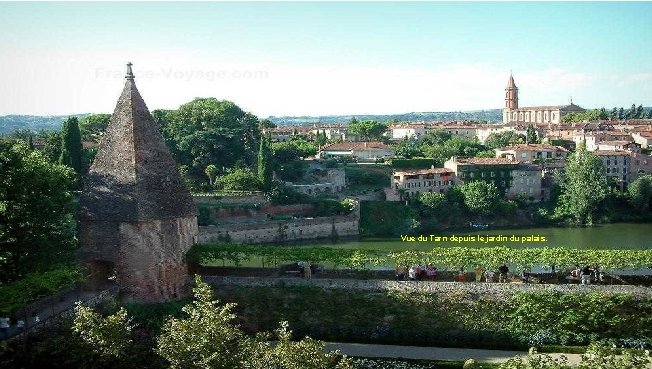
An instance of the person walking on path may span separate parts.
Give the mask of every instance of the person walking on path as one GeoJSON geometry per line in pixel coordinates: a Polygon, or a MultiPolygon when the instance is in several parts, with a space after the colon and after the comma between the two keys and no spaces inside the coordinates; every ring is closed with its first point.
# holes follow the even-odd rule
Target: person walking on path
{"type": "Polygon", "coordinates": [[[499,267],[499,282],[501,283],[505,283],[507,279],[507,276],[509,271],[508,267],[504,264],[499,267]]]}
{"type": "Polygon", "coordinates": [[[479,265],[474,269],[475,277],[475,281],[477,282],[481,282],[481,279],[484,272],[484,269],[480,266],[479,265]]]}
{"type": "Polygon", "coordinates": [[[584,285],[590,285],[591,283],[591,277],[592,271],[589,267],[588,265],[586,266],[584,266],[581,271],[581,284],[584,285]]]}

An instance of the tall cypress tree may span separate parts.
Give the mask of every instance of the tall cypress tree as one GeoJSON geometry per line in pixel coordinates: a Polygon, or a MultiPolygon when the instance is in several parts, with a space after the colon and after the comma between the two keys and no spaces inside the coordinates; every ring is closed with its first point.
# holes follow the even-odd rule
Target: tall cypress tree
{"type": "Polygon", "coordinates": [[[263,135],[260,143],[258,157],[258,169],[257,174],[263,190],[267,191],[271,188],[272,174],[272,169],[270,161],[271,155],[268,140],[268,138],[263,135]]]}
{"type": "Polygon", "coordinates": [[[81,136],[78,123],[78,119],[75,117],[70,117],[63,123],[62,130],[62,148],[59,163],[66,165],[74,169],[77,173],[81,173],[82,169],[82,149],[81,136]]]}

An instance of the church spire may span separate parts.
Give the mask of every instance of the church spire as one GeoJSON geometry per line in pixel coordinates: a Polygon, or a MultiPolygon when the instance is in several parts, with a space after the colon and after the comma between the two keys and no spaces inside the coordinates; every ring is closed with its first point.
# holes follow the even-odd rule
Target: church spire
{"type": "Polygon", "coordinates": [[[505,108],[509,110],[514,110],[518,109],[518,89],[515,84],[512,72],[510,70],[510,75],[507,86],[505,90],[506,91],[505,98],[505,108]]]}

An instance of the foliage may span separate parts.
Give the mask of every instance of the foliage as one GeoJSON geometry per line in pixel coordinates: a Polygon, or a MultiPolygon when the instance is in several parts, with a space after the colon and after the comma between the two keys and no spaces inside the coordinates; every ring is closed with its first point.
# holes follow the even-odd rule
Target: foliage
{"type": "Polygon", "coordinates": [[[438,159],[428,158],[409,158],[411,159],[392,158],[390,164],[392,168],[399,169],[429,169],[431,166],[440,167],[444,162],[438,159]]]}
{"type": "Polygon", "coordinates": [[[526,141],[527,143],[532,144],[540,143],[537,132],[535,128],[532,124],[529,124],[526,129],[526,141]]]}
{"type": "Polygon", "coordinates": [[[280,180],[294,182],[299,180],[304,177],[310,164],[302,160],[295,160],[283,164],[275,163],[276,165],[275,173],[280,180]]]}
{"type": "Polygon", "coordinates": [[[630,199],[630,203],[634,208],[643,213],[650,212],[652,209],[652,175],[648,174],[639,177],[631,183],[629,185],[627,190],[630,199]]]}
{"type": "Polygon", "coordinates": [[[526,137],[518,134],[514,131],[505,131],[503,132],[493,133],[489,135],[485,141],[485,145],[490,149],[495,149],[504,147],[509,146],[515,144],[525,143],[526,137]]]}
{"type": "Polygon", "coordinates": [[[73,332],[77,334],[88,347],[88,349],[103,358],[108,359],[126,359],[125,354],[132,343],[131,334],[134,327],[131,323],[131,319],[127,317],[127,312],[123,307],[114,314],[104,317],[88,306],[84,306],[81,302],[77,302],[75,309],[75,314],[72,328],[73,332]]]}
{"type": "Polygon", "coordinates": [[[0,286],[0,311],[0,315],[5,316],[9,315],[14,311],[31,303],[42,297],[52,295],[63,289],[70,287],[84,280],[84,276],[79,268],[70,266],[56,268],[45,272],[28,274],[22,279],[0,286]]]}
{"type": "Polygon", "coordinates": [[[558,247],[522,248],[509,248],[504,246],[475,248],[471,247],[436,247],[429,251],[416,251],[412,250],[398,251],[339,249],[324,247],[285,247],[268,245],[213,244],[194,245],[186,256],[187,260],[200,263],[221,260],[237,265],[254,257],[261,258],[264,264],[272,264],[305,260],[317,263],[326,262],[335,265],[350,265],[355,252],[364,257],[363,270],[366,264],[381,265],[395,265],[430,264],[442,266],[455,271],[462,267],[467,268],[479,265],[485,268],[496,268],[503,264],[513,264],[519,269],[538,266],[548,268],[554,266],[560,269],[571,268],[577,265],[597,265],[604,270],[626,269],[624,268],[641,269],[652,265],[652,250],[642,250],[570,249],[558,247]]]}
{"type": "Polygon", "coordinates": [[[315,216],[323,217],[328,216],[345,215],[351,212],[355,205],[351,199],[345,199],[341,201],[330,199],[322,199],[314,202],[315,210],[315,216]]]}
{"type": "Polygon", "coordinates": [[[218,301],[213,300],[213,294],[209,286],[197,276],[195,280],[194,301],[181,309],[187,315],[183,318],[170,318],[165,324],[157,340],[156,352],[170,363],[170,368],[233,369],[241,368],[260,369],[274,368],[281,369],[305,368],[310,369],[347,369],[352,368],[350,360],[341,357],[338,352],[324,353],[325,343],[308,338],[295,342],[291,340],[292,333],[289,329],[287,323],[282,323],[277,331],[277,341],[275,346],[270,345],[268,335],[246,336],[233,321],[236,317],[233,311],[236,304],[227,304],[220,306],[218,301]]]}
{"type": "Polygon", "coordinates": [[[283,321],[280,326],[276,331],[277,340],[275,345],[273,346],[267,342],[259,342],[258,348],[252,351],[259,354],[255,357],[249,359],[251,365],[246,367],[253,369],[267,369],[271,368],[280,369],[294,369],[298,368],[307,369],[353,369],[355,367],[350,359],[341,356],[340,352],[326,352],[324,343],[308,337],[296,342],[292,340],[292,333],[287,322],[283,321]]]}
{"type": "Polygon", "coordinates": [[[199,244],[194,246],[185,257],[189,262],[206,263],[219,260],[236,265],[240,265],[254,257],[260,258],[263,265],[274,265],[302,261],[307,261],[313,263],[327,263],[337,266],[345,266],[351,268],[365,269],[366,265],[380,265],[386,262],[386,258],[382,258],[383,252],[374,250],[364,250],[338,249],[323,247],[285,247],[270,245],[222,244],[199,244]]]}
{"type": "Polygon", "coordinates": [[[501,369],[593,369],[597,368],[606,369],[644,369],[650,362],[650,358],[646,353],[634,351],[626,351],[623,355],[617,350],[600,345],[595,344],[590,346],[586,354],[582,354],[580,362],[576,365],[570,364],[567,358],[563,356],[556,358],[546,354],[539,354],[535,351],[531,351],[526,358],[517,356],[503,363],[498,367],[501,369]]]}
{"type": "Polygon", "coordinates": [[[608,188],[603,164],[601,159],[581,146],[579,149],[568,157],[563,177],[561,181],[561,186],[562,192],[559,199],[555,213],[559,216],[568,218],[572,223],[579,224],[592,224],[594,213],[599,203],[606,197],[608,188]]]}
{"type": "Polygon", "coordinates": [[[209,164],[204,170],[204,172],[208,178],[210,183],[208,184],[213,185],[215,180],[218,173],[218,170],[216,166],[212,164],[209,164]]]}
{"type": "Polygon", "coordinates": [[[79,125],[81,136],[83,140],[89,140],[97,142],[102,135],[106,129],[109,123],[112,114],[90,114],[79,121],[79,125]]]}
{"type": "Polygon", "coordinates": [[[369,185],[376,186],[379,188],[388,187],[389,177],[384,171],[364,167],[364,168],[353,167],[351,166],[345,166],[345,174],[348,181],[350,185],[369,185]]]}
{"type": "Polygon", "coordinates": [[[353,118],[350,122],[347,128],[347,132],[351,134],[355,135],[361,138],[366,141],[379,141],[388,128],[387,124],[372,120],[368,120],[358,121],[353,118]]]}
{"type": "Polygon", "coordinates": [[[263,190],[269,190],[271,186],[272,180],[272,172],[273,170],[271,161],[270,163],[271,155],[271,151],[269,147],[268,138],[266,137],[262,137],[261,136],[257,162],[258,166],[257,171],[258,180],[263,190]]]}
{"type": "Polygon", "coordinates": [[[271,151],[275,163],[280,164],[288,163],[292,161],[311,156],[314,156],[317,152],[317,148],[314,143],[307,141],[304,137],[296,135],[292,137],[289,141],[281,142],[275,142],[271,144],[271,151]]]}
{"type": "Polygon", "coordinates": [[[159,126],[168,146],[179,164],[186,165],[197,175],[203,175],[203,171],[207,165],[212,164],[219,168],[230,168],[238,165],[254,165],[256,158],[257,139],[260,135],[259,130],[259,122],[256,116],[245,112],[232,102],[213,98],[199,98],[180,106],[177,110],[165,111],[155,111],[153,115],[159,126]]]}
{"type": "Polygon", "coordinates": [[[399,141],[395,152],[396,156],[408,159],[415,157],[421,156],[424,154],[421,150],[421,146],[418,139],[414,137],[405,137],[399,141]]]}
{"type": "Polygon", "coordinates": [[[47,270],[57,263],[70,260],[74,246],[74,207],[71,189],[75,181],[75,176],[73,170],[65,166],[53,164],[38,152],[30,150],[24,142],[0,139],[0,168],[2,172],[0,179],[0,283],[18,278],[27,273],[47,270]]]}
{"type": "Polygon", "coordinates": [[[416,220],[416,211],[410,207],[398,202],[376,201],[361,201],[360,230],[360,234],[366,236],[394,236],[411,232],[417,228],[418,224],[416,220]]]}
{"type": "Polygon", "coordinates": [[[486,215],[490,214],[498,203],[499,203],[500,197],[497,187],[493,183],[482,181],[474,181],[463,184],[460,189],[464,197],[464,202],[467,207],[473,214],[486,215]]]}
{"type": "MultiPolygon", "coordinates": [[[[518,302],[538,301],[551,296],[541,292],[528,292],[517,298],[509,292],[499,298],[466,294],[455,291],[437,294],[421,292],[418,283],[404,290],[374,291],[353,290],[342,288],[291,287],[285,286],[261,287],[225,287],[216,292],[224,299],[245,303],[239,306],[238,314],[243,322],[257,330],[273,329],[280,318],[288,320],[297,333],[309,335],[323,340],[408,345],[452,347],[467,347],[520,350],[527,349],[530,332],[522,334],[513,332],[518,302]]],[[[607,324],[593,320],[580,322],[580,326],[557,332],[559,337],[567,336],[573,339],[601,339],[617,332],[617,337],[638,337],[650,334],[650,318],[646,315],[652,303],[650,298],[641,299],[627,295],[598,294],[608,307],[597,310],[605,313],[611,328],[606,332],[599,330],[607,324]],[[618,320],[619,314],[625,318],[618,320]],[[579,330],[581,335],[574,334],[579,330]]],[[[549,307],[542,306],[541,325],[569,327],[554,320],[569,322],[592,314],[580,310],[598,303],[597,299],[589,304],[583,303],[584,293],[563,294],[565,305],[554,303],[549,307]]],[[[529,318],[537,319],[536,313],[529,318]]]]}
{"type": "Polygon", "coordinates": [[[83,168],[82,167],[83,159],[82,150],[81,135],[78,124],[77,118],[72,117],[64,121],[62,128],[62,147],[59,159],[59,164],[66,165],[74,169],[76,173],[81,173],[83,168]]]}
{"type": "Polygon", "coordinates": [[[247,168],[234,168],[229,170],[224,174],[215,178],[215,187],[221,190],[232,191],[255,191],[260,189],[261,185],[257,175],[247,168]]]}
{"type": "Polygon", "coordinates": [[[161,334],[157,340],[156,352],[167,361],[172,369],[211,369],[215,368],[232,369],[241,367],[246,358],[245,353],[246,346],[250,342],[233,322],[236,316],[233,312],[234,304],[226,304],[220,307],[218,301],[214,301],[212,292],[209,286],[196,277],[196,286],[193,291],[194,295],[194,302],[181,308],[187,317],[183,318],[171,318],[164,324],[161,334]]]}
{"type": "Polygon", "coordinates": [[[268,200],[271,204],[276,205],[286,205],[308,203],[312,201],[312,199],[310,196],[278,183],[275,183],[270,190],[266,192],[266,196],[268,200]]]}

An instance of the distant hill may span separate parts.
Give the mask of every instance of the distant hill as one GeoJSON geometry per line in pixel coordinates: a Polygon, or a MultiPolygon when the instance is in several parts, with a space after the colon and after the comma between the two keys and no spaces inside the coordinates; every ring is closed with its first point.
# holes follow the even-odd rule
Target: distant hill
{"type": "MultiPolygon", "coordinates": [[[[276,117],[272,116],[268,118],[275,124],[280,126],[295,125],[330,124],[347,124],[353,116],[360,120],[367,120],[388,121],[397,120],[403,122],[428,121],[445,121],[464,120],[498,122],[502,122],[502,110],[498,109],[485,110],[462,112],[416,112],[400,114],[387,115],[348,115],[316,116],[292,116],[276,117]]],[[[43,130],[58,130],[64,120],[71,116],[82,118],[89,114],[73,114],[71,115],[49,116],[15,115],[0,116],[0,134],[9,134],[16,130],[24,130],[26,129],[37,132],[43,130]]]]}
{"type": "Polygon", "coordinates": [[[27,129],[36,132],[44,130],[56,130],[60,129],[62,122],[69,117],[73,116],[81,119],[89,114],[71,114],[73,115],[49,116],[16,115],[0,116],[0,134],[9,134],[16,130],[25,130],[27,129]]]}
{"type": "Polygon", "coordinates": [[[324,124],[344,124],[349,122],[352,117],[361,120],[389,121],[396,120],[403,122],[426,121],[445,121],[466,120],[496,122],[502,122],[502,109],[492,109],[490,110],[484,110],[461,112],[416,112],[400,114],[384,115],[360,115],[306,116],[286,116],[280,117],[270,116],[268,119],[277,125],[301,125],[324,124]]]}

